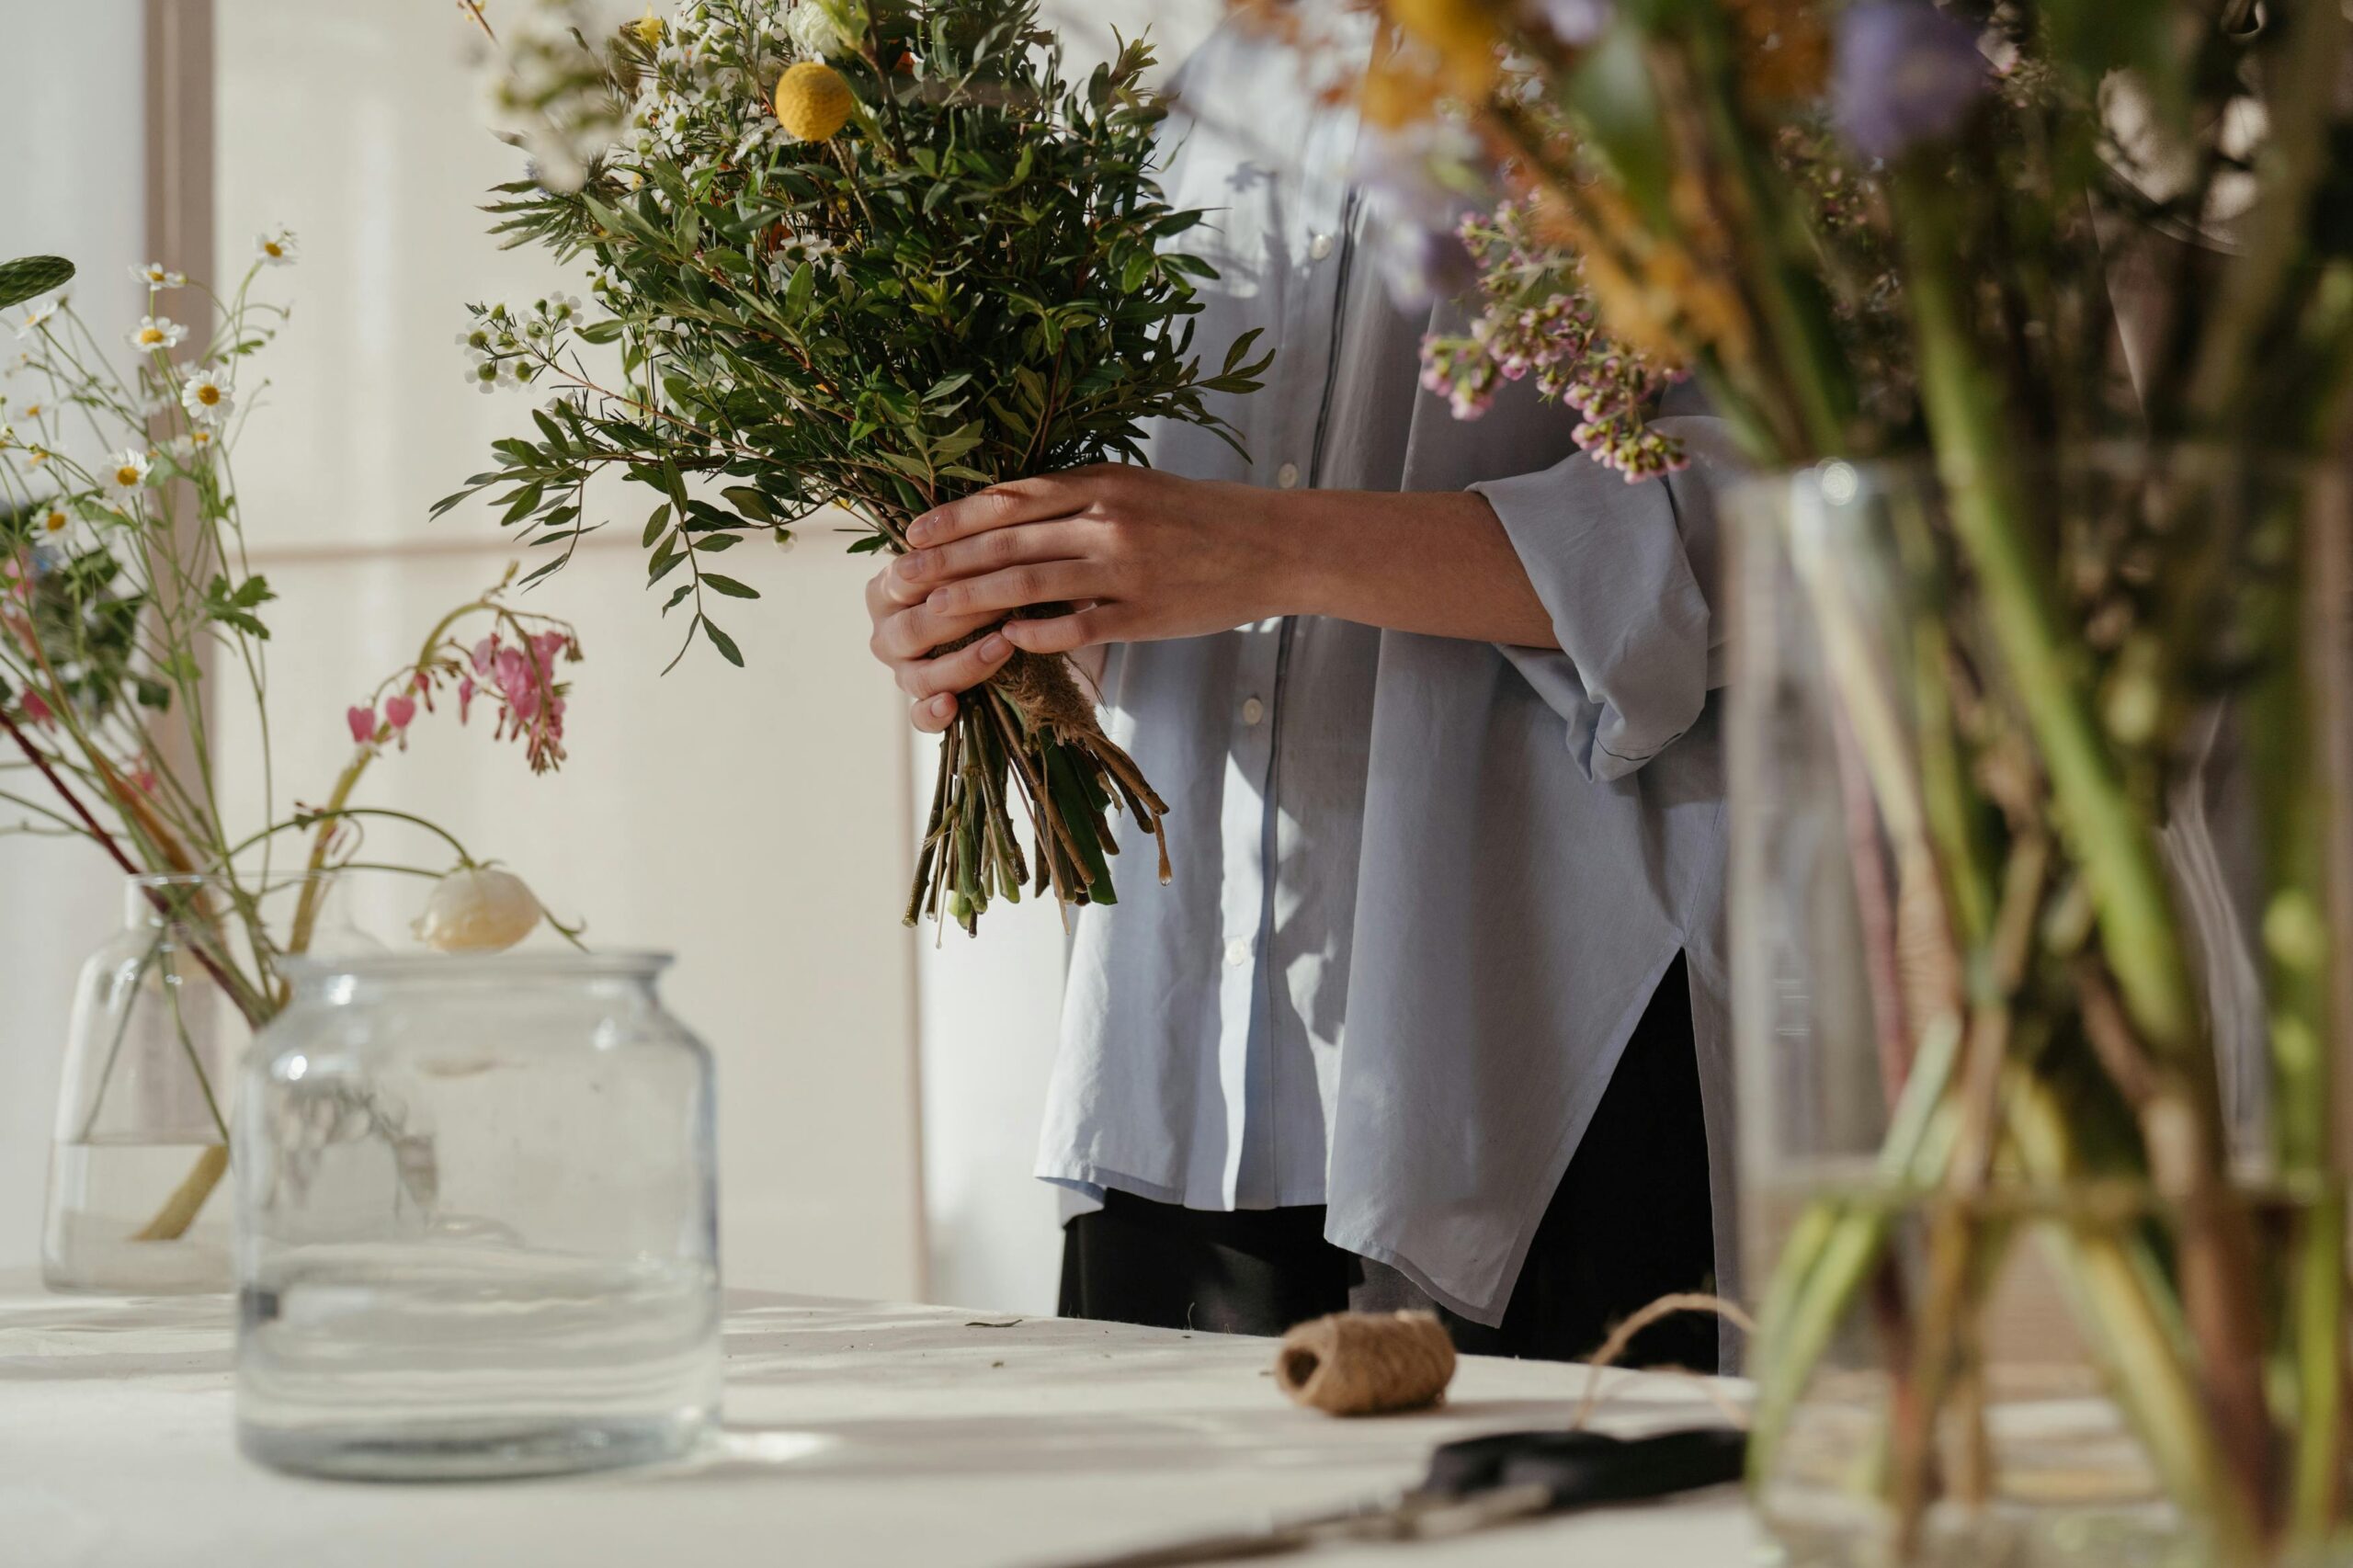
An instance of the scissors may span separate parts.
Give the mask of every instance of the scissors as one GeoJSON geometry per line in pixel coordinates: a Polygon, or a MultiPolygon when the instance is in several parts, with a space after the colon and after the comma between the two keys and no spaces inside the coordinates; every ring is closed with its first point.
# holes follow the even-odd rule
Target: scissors
{"type": "Polygon", "coordinates": [[[1592,1505],[1638,1501],[1733,1482],[1743,1472],[1745,1435],[1730,1427],[1704,1427],[1625,1439],[1586,1431],[1520,1431],[1462,1439],[1438,1447],[1420,1485],[1332,1510],[1277,1518],[1264,1525],[1064,1565],[1061,1568],[1169,1568],[1271,1557],[1347,1541],[1441,1540],[1502,1523],[1592,1505]]]}

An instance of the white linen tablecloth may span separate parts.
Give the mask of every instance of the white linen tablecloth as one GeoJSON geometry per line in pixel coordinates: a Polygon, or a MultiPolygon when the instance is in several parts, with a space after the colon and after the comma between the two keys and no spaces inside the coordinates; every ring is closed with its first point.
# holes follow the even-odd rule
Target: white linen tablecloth
{"type": "MultiPolygon", "coordinates": [[[[726,1320],[726,1433],[703,1458],[676,1465],[543,1481],[384,1486],[289,1478],[243,1461],[233,1443],[231,1306],[224,1297],[131,1299],[47,1295],[27,1276],[0,1274],[0,1562],[14,1568],[790,1568],[877,1564],[1022,1568],[1343,1502],[1416,1480],[1431,1446],[1461,1436],[1566,1422],[1589,1376],[1581,1367],[1466,1358],[1440,1412],[1345,1421],[1289,1406],[1270,1381],[1273,1341],[1058,1320],[1023,1320],[944,1309],[730,1292],[726,1320]]],[[[1445,1564],[1730,1568],[1756,1556],[1755,1538],[1734,1488],[1666,1503],[1550,1520],[1443,1543],[1332,1549],[1297,1560],[1320,1568],[1445,1564]]],[[[1595,1425],[1629,1433],[1711,1418],[1712,1409],[1688,1381],[1611,1373],[1595,1425]]]]}

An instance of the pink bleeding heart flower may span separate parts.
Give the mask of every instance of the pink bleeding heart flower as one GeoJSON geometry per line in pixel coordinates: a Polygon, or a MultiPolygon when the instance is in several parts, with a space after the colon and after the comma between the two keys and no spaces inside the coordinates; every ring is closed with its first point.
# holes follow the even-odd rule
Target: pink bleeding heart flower
{"type": "Polygon", "coordinates": [[[365,745],[370,744],[375,738],[378,722],[373,706],[353,706],[347,710],[347,720],[355,743],[365,745]]]}
{"type": "Polygon", "coordinates": [[[461,678],[457,688],[459,722],[466,723],[472,700],[477,689],[475,683],[470,676],[461,678]]]}
{"type": "Polygon", "coordinates": [[[415,699],[404,695],[392,697],[384,704],[384,717],[397,733],[404,732],[415,716],[417,705],[415,699]]]}
{"type": "Polygon", "coordinates": [[[471,654],[472,662],[475,673],[486,675],[491,673],[499,647],[498,640],[494,633],[483,637],[473,645],[471,654]]]}

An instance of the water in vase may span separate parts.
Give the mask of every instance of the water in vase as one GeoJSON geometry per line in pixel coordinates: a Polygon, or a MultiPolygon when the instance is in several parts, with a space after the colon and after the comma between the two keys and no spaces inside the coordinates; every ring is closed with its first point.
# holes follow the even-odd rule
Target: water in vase
{"type": "Polygon", "coordinates": [[[52,1144],[43,1262],[44,1280],[51,1290],[150,1294],[225,1291],[232,1287],[229,1247],[232,1204],[228,1186],[210,1166],[226,1159],[220,1143],[156,1143],[136,1136],[102,1136],[52,1144]],[[156,1221],[192,1178],[201,1184],[208,1173],[215,1183],[179,1235],[158,1236],[156,1221]]]}

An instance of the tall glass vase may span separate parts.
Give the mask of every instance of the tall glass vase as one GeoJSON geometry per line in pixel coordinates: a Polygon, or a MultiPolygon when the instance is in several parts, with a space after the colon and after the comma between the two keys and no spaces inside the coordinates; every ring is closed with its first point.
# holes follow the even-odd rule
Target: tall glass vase
{"type": "Polygon", "coordinates": [[[1751,1482],[1756,1506],[1793,1562],[1844,1564],[2319,1562],[2345,1543],[2347,1413],[2345,1154],[2353,792],[2347,512],[2337,476],[2204,449],[2024,460],[2001,476],[1838,463],[1750,482],[1734,492],[1733,943],[1747,1275],[1762,1285],[1751,1482]]]}
{"type": "Polygon", "coordinates": [[[149,1294],[222,1291],[231,1289],[229,1143],[234,1069],[256,1029],[283,1003],[273,964],[289,943],[342,952],[373,948],[348,922],[335,879],[292,878],[257,888],[227,877],[164,875],[127,880],[122,928],[85,962],[76,983],[51,1151],[43,1238],[43,1278],[51,1290],[149,1294]]]}

